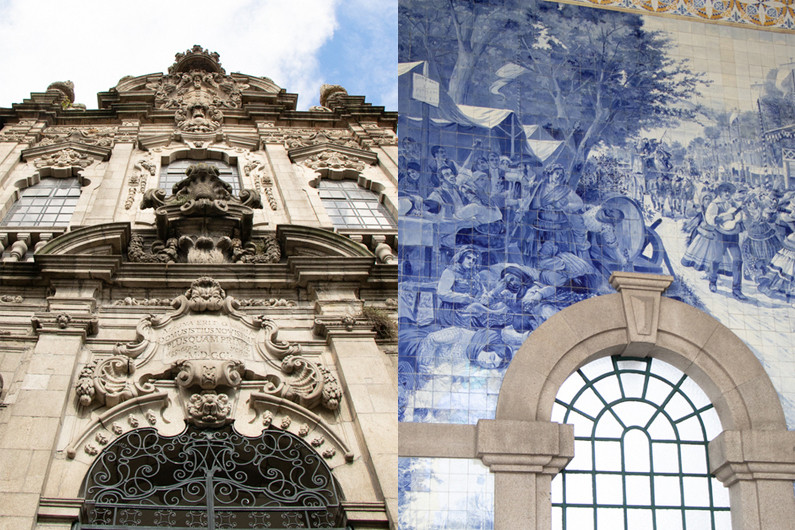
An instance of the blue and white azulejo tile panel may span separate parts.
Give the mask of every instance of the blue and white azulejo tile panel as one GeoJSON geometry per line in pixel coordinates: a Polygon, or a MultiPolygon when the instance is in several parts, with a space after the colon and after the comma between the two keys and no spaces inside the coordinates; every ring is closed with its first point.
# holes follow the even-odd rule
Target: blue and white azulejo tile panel
{"type": "Polygon", "coordinates": [[[399,18],[400,161],[399,165],[400,295],[400,421],[470,423],[493,417],[502,376],[521,343],[550,316],[577,301],[612,291],[606,280],[614,270],[672,274],[676,280],[666,295],[704,309],[742,338],[762,361],[782,399],[790,428],[795,427],[795,354],[790,346],[795,328],[795,35],[597,9],[552,2],[400,0],[399,18]]]}

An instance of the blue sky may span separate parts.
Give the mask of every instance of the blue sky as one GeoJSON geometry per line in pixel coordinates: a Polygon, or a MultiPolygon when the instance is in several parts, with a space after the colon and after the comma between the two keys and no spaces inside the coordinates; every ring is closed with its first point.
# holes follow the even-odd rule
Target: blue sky
{"type": "Polygon", "coordinates": [[[212,0],[174,1],[139,0],[135,2],[88,0],[0,0],[0,107],[7,107],[28,97],[31,92],[43,91],[54,81],[72,80],[75,84],[76,102],[86,104],[89,109],[97,107],[96,93],[110,89],[124,76],[165,72],[173,62],[175,53],[184,51],[195,44],[219,53],[222,66],[228,71],[268,77],[288,92],[299,93],[298,106],[300,111],[317,104],[320,84],[327,83],[343,85],[351,95],[365,95],[367,102],[397,111],[397,0],[227,0],[222,3],[212,0]]]}

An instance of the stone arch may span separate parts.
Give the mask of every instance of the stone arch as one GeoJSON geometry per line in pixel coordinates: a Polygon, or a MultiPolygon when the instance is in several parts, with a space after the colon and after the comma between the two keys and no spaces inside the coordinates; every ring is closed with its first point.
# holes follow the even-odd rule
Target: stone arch
{"type": "Polygon", "coordinates": [[[792,481],[795,477],[795,432],[787,430],[782,405],[766,371],[751,350],[732,332],[709,315],[689,305],[660,296],[673,278],[633,273],[614,273],[610,280],[619,293],[586,299],[559,312],[534,331],[517,352],[505,375],[499,395],[495,420],[480,420],[477,429],[477,455],[495,474],[495,530],[519,528],[551,529],[550,483],[553,476],[573,458],[574,440],[572,427],[549,422],[557,390],[574,371],[596,358],[615,355],[658,358],[682,370],[701,386],[713,403],[722,423],[723,432],[709,443],[710,470],[730,491],[733,530],[786,528],[795,517],[795,498],[792,481]],[[516,491],[527,492],[536,502],[517,501],[516,491]]]}
{"type": "MultiPolygon", "coordinates": [[[[784,414],[779,398],[766,372],[752,351],[732,332],[709,315],[691,306],[672,299],[661,297],[656,343],[652,345],[647,354],[674,365],[696,381],[705,391],[715,406],[725,430],[753,429],[758,430],[786,430],[784,414]]],[[[496,418],[526,421],[549,421],[557,389],[578,368],[599,357],[622,354],[629,344],[626,318],[621,293],[588,299],[561,311],[533,332],[514,357],[505,375],[498,401],[496,418]]]]}

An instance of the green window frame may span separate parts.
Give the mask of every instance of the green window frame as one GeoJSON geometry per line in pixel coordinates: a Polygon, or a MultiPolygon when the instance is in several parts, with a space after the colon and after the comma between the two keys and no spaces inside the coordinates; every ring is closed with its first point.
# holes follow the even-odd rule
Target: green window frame
{"type": "Polygon", "coordinates": [[[658,359],[606,357],[587,364],[570,376],[559,389],[553,409],[552,421],[575,424],[575,458],[552,481],[553,528],[572,530],[633,530],[639,528],[658,530],[717,530],[731,527],[728,489],[709,474],[708,442],[723,430],[718,416],[708,397],[694,381],[675,367],[658,359]]]}

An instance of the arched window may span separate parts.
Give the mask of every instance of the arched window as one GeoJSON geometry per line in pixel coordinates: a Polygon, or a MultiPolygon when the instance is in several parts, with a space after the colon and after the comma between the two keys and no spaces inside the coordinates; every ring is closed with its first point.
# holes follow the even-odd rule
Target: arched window
{"type": "Polygon", "coordinates": [[[722,431],[721,423],[708,397],[695,382],[678,369],[657,359],[639,359],[608,357],[587,364],[570,376],[559,389],[553,411],[552,421],[574,424],[575,457],[552,482],[553,528],[572,530],[608,530],[625,529],[686,530],[723,529],[731,527],[728,490],[709,474],[707,443],[722,431]]]}
{"type": "Polygon", "coordinates": [[[237,168],[219,160],[202,160],[180,159],[168,164],[164,164],[161,168],[159,183],[158,187],[170,192],[174,184],[178,183],[186,178],[185,172],[188,167],[200,163],[204,163],[216,167],[219,171],[219,178],[232,186],[232,195],[239,195],[241,188],[239,173],[237,168]]]}
{"type": "Polygon", "coordinates": [[[68,226],[80,196],[81,188],[78,178],[42,178],[40,182],[21,191],[20,196],[1,223],[4,226],[68,226]]]}
{"type": "Polygon", "coordinates": [[[397,226],[393,218],[385,206],[381,203],[377,194],[370,190],[360,187],[357,182],[350,180],[341,180],[337,181],[321,179],[317,187],[321,200],[333,224],[337,228],[393,229],[397,226]]]}
{"type": "Polygon", "coordinates": [[[221,429],[197,429],[190,427],[180,435],[163,437],[153,428],[136,429],[117,438],[99,455],[88,471],[82,490],[85,500],[81,516],[82,530],[105,530],[134,527],[168,527],[173,529],[202,528],[344,528],[346,524],[339,487],[323,459],[298,437],[288,432],[273,428],[265,430],[257,437],[245,437],[229,426],[221,429]]]}

